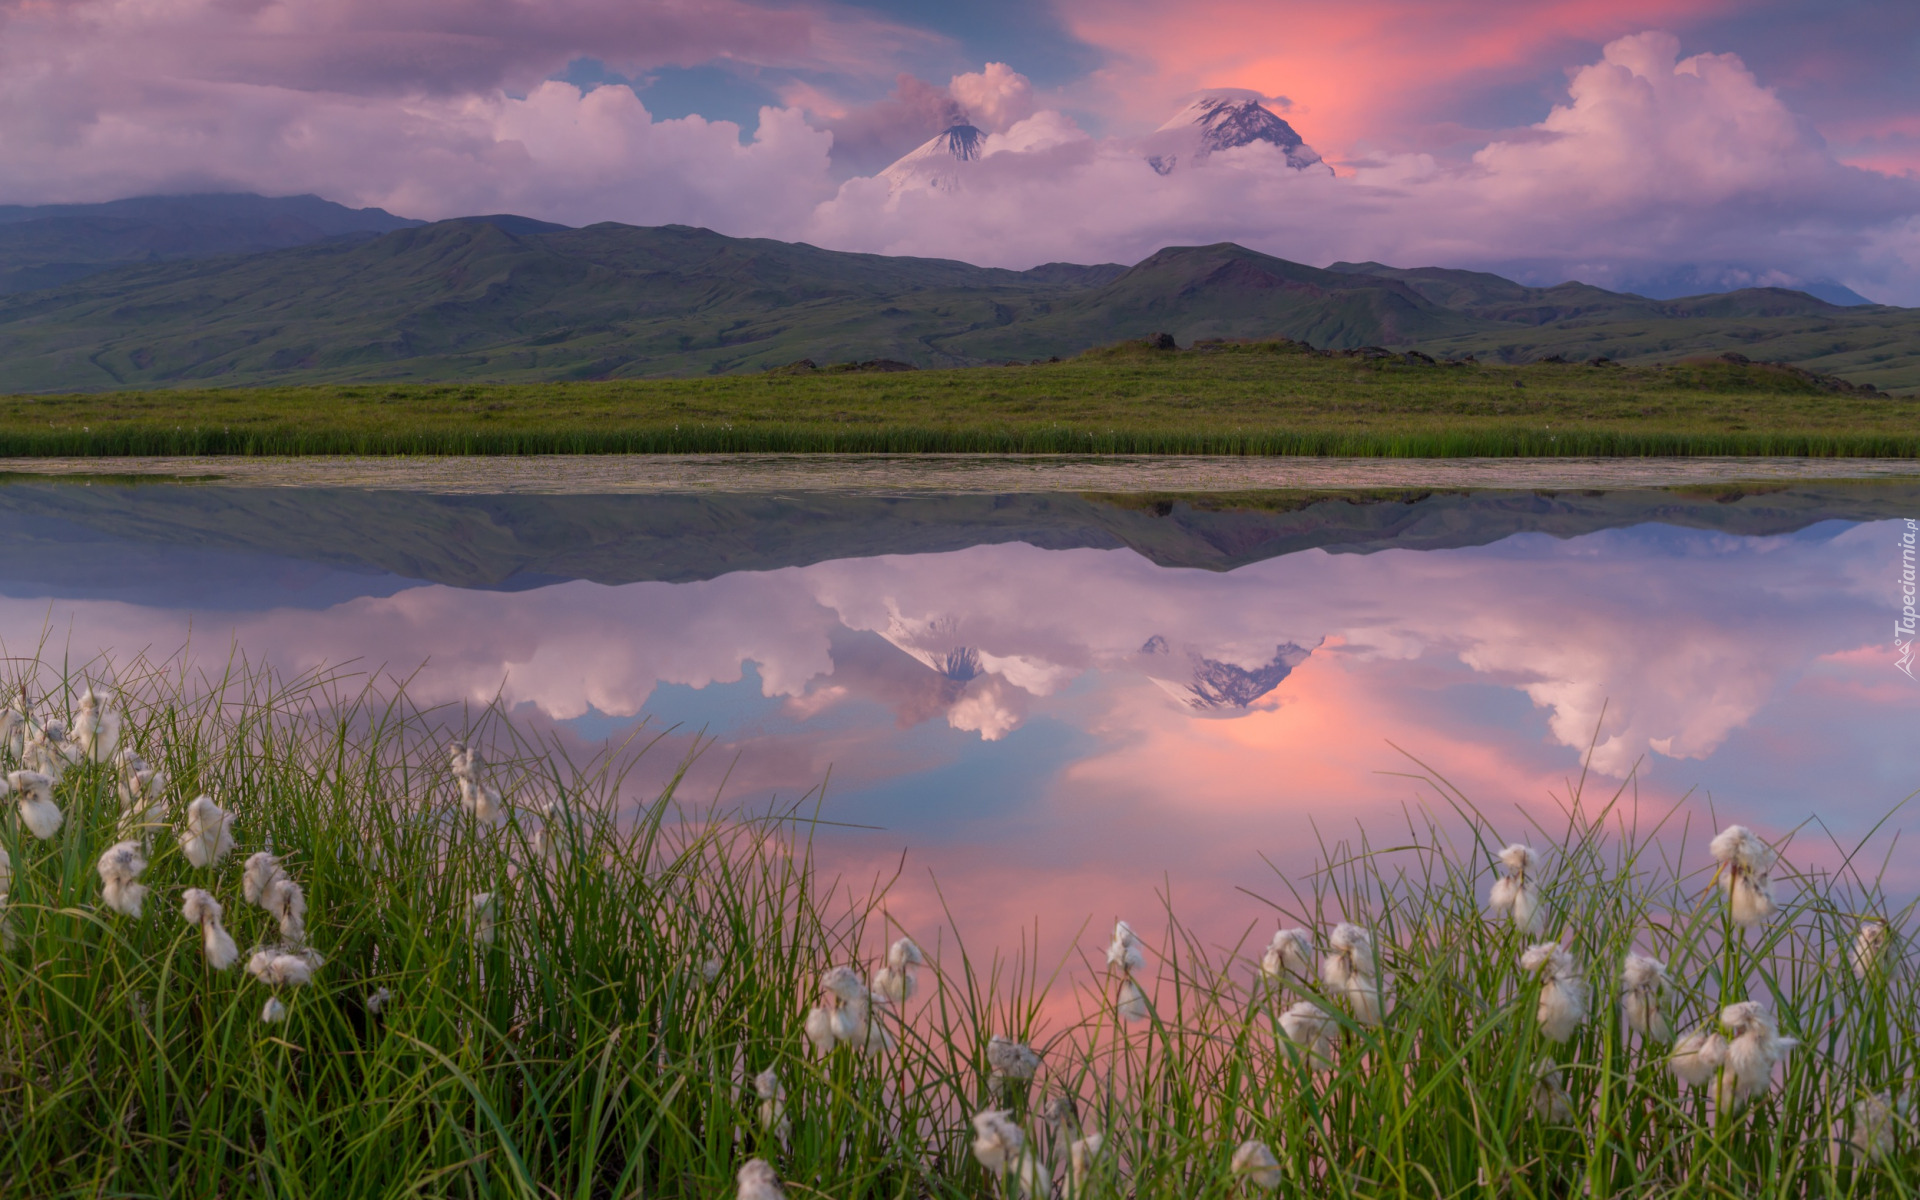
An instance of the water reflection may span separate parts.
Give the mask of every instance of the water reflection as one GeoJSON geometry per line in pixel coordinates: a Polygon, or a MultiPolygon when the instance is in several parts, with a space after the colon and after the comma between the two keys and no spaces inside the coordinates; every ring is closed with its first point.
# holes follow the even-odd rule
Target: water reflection
{"type": "Polygon", "coordinates": [[[484,705],[497,695],[518,716],[581,745],[677,725],[649,765],[656,780],[700,732],[712,740],[687,789],[757,806],[793,797],[831,775],[821,817],[846,826],[823,835],[829,860],[851,872],[890,871],[903,846],[912,851],[894,911],[905,922],[941,919],[927,870],[983,940],[1000,941],[1038,914],[1063,938],[1086,918],[1152,911],[1169,887],[1184,917],[1228,932],[1260,912],[1233,888],[1277,891],[1265,861],[1296,868],[1360,820],[1385,837],[1420,791],[1405,772],[1435,770],[1487,811],[1548,822],[1588,749],[1603,792],[1630,778],[1641,805],[1711,804],[1775,833],[1817,815],[1836,831],[1858,833],[1914,790],[1920,689],[1893,669],[1889,637],[1901,518],[1920,512],[1920,488],[1828,484],[1753,492],[1268,494],[1196,502],[1160,497],[487,497],[179,487],[114,488],[32,484],[0,487],[0,632],[12,654],[50,632],[80,660],[97,650],[170,652],[190,636],[202,657],[223,658],[231,645],[292,672],[352,660],[410,675],[416,700],[484,705]]]}

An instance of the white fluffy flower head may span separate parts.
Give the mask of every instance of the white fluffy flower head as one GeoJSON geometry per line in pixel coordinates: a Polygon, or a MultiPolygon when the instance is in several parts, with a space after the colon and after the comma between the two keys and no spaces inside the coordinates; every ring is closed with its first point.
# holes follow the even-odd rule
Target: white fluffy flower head
{"type": "Polygon", "coordinates": [[[1231,1170],[1234,1175],[1265,1191],[1272,1191],[1278,1188],[1282,1180],[1282,1173],[1278,1161],[1270,1147],[1263,1141],[1251,1139],[1242,1143],[1234,1152],[1231,1162],[1231,1170]]]}
{"type": "Polygon", "coordinates": [[[44,771],[28,770],[16,770],[7,775],[8,790],[15,794],[21,823],[36,839],[45,840],[51,839],[63,823],[64,814],[53,799],[54,777],[44,771]]]}
{"type": "Polygon", "coordinates": [[[975,1157],[985,1169],[996,1176],[1004,1176],[1008,1165],[1019,1157],[1025,1149],[1025,1136],[1021,1129],[1010,1120],[1010,1111],[989,1109],[974,1115],[971,1120],[977,1134],[971,1146],[975,1157]]]}
{"type": "Polygon", "coordinates": [[[1564,1042],[1586,1021],[1588,993],[1587,988],[1570,953],[1556,943],[1542,943],[1530,947],[1521,955],[1520,964],[1523,970],[1538,975],[1541,981],[1537,1012],[1537,1020],[1542,1033],[1549,1041],[1564,1042]]]}
{"type": "Polygon", "coordinates": [[[1669,1059],[1669,1067],[1684,1086],[1696,1088],[1704,1086],[1712,1081],[1726,1060],[1727,1042],[1718,1032],[1710,1029],[1693,1029],[1679,1038],[1669,1059]]]}
{"type": "Polygon", "coordinates": [[[199,927],[202,933],[203,953],[208,965],[215,970],[224,970],[233,965],[238,956],[237,946],[222,924],[223,908],[211,894],[203,889],[189,888],[182,893],[182,916],[184,920],[199,927]]]}
{"type": "Polygon", "coordinates": [[[208,795],[201,795],[188,805],[186,825],[178,837],[183,851],[191,864],[198,868],[207,868],[224,859],[234,848],[232,829],[235,815],[222,809],[208,795]]]}
{"type": "Polygon", "coordinates": [[[737,1173],[737,1200],[787,1200],[776,1171],[765,1161],[755,1157],[743,1165],[737,1173]]]}
{"type": "Polygon", "coordinates": [[[1014,1041],[1002,1035],[996,1034],[991,1036],[987,1049],[987,1059],[994,1075],[1004,1079],[1028,1080],[1033,1078],[1040,1064],[1040,1057],[1032,1048],[1024,1043],[1014,1041]]]}
{"type": "Polygon", "coordinates": [[[1357,925],[1343,922],[1336,926],[1329,938],[1329,950],[1321,962],[1322,980],[1332,989],[1346,998],[1356,1020],[1365,1025],[1378,1026],[1382,1023],[1382,1002],[1374,944],[1369,931],[1357,925]]]}
{"type": "Polygon", "coordinates": [[[1106,958],[1109,968],[1116,968],[1128,976],[1144,968],[1145,960],[1139,939],[1128,922],[1121,920],[1116,923],[1112,940],[1106,952],[1106,958]]]}
{"type": "Polygon", "coordinates": [[[1304,983],[1313,975],[1316,950],[1310,932],[1301,928],[1286,928],[1276,931],[1262,955],[1261,972],[1268,980],[1285,985],[1304,983]]]}
{"type": "Polygon", "coordinates": [[[1495,916],[1505,918],[1525,933],[1537,936],[1544,924],[1544,912],[1536,876],[1539,853],[1525,844],[1515,843],[1504,847],[1497,856],[1505,871],[1490,887],[1489,906],[1495,916]]]}
{"type": "Polygon", "coordinates": [[[1733,919],[1742,926],[1752,926],[1764,920],[1775,911],[1776,905],[1772,890],[1771,871],[1777,859],[1775,851],[1745,826],[1733,825],[1722,831],[1709,844],[1710,853],[1721,865],[1718,872],[1720,883],[1727,894],[1733,919]]]}
{"type": "Polygon", "coordinates": [[[1783,1063],[1798,1043],[1795,1039],[1780,1036],[1773,1018],[1756,1001],[1744,1001],[1725,1007],[1721,1013],[1721,1024],[1727,1039],[1724,1069],[1722,1073],[1719,1100],[1725,1106],[1736,1109],[1770,1089],[1774,1068],[1783,1063]]]}
{"type": "Polygon", "coordinates": [[[1666,1010],[1665,1000],[1668,987],[1666,965],[1658,960],[1630,951],[1623,961],[1620,1006],[1627,1029],[1651,1041],[1668,1042],[1672,1040],[1672,1029],[1666,1010]]]}
{"type": "Polygon", "coordinates": [[[143,902],[149,890],[137,880],[149,863],[137,841],[123,841],[112,846],[101,855],[96,867],[102,883],[103,899],[108,907],[130,917],[137,918],[141,915],[143,902]]]}
{"type": "Polygon", "coordinates": [[[1285,1037],[1303,1052],[1315,1067],[1323,1069],[1331,1063],[1335,1037],[1339,1027],[1332,1014],[1315,1001],[1304,1000],[1293,1004],[1278,1020],[1285,1037]]]}

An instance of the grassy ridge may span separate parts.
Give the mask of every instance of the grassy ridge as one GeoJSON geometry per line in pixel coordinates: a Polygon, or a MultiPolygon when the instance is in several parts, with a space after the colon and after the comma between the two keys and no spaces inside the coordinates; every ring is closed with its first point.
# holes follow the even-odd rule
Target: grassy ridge
{"type": "MultiPolygon", "coordinates": [[[[800,1029],[826,967],[852,963],[862,978],[895,936],[877,894],[837,901],[812,869],[803,820],[752,821],[684,810],[671,794],[621,809],[619,756],[576,766],[490,717],[465,733],[488,743],[507,812],[484,821],[454,800],[440,721],[393,694],[238,670],[208,686],[135,663],[120,667],[128,742],[173,775],[165,822],[178,828],[188,796],[206,789],[237,814],[238,847],[218,864],[190,865],[167,828],[151,837],[145,912],[133,917],[105,907],[94,857],[123,835],[113,765],[76,764],[55,789],[67,820],[48,841],[0,820],[13,871],[0,973],[0,1191],[38,1196],[722,1197],[749,1155],[770,1160],[796,1197],[1017,1197],[973,1161],[968,1115],[994,1105],[1025,1127],[1048,1182],[1065,1175],[1064,1135],[1099,1130],[1106,1146],[1074,1196],[1220,1200],[1249,1194],[1228,1165],[1243,1138],[1271,1145],[1288,1196],[1909,1196],[1920,1153],[1904,1116],[1869,1153],[1859,1103],[1877,1097],[1911,1112],[1917,999],[1896,912],[1876,879],[1780,866],[1781,911],[1752,931],[1733,925],[1700,844],[1659,820],[1643,828],[1624,797],[1567,795],[1567,823],[1535,870],[1547,937],[1560,937],[1592,992],[1587,1019],[1556,1043],[1535,1024],[1543,980],[1517,963],[1531,936],[1486,915],[1481,899],[1501,836],[1440,778],[1426,777],[1447,820],[1396,832],[1393,850],[1333,844],[1320,871],[1277,885],[1271,910],[1248,900],[1249,919],[1304,925],[1320,946],[1339,919],[1372,929],[1385,1019],[1372,1023],[1336,988],[1257,974],[1260,944],[1217,947],[1166,917],[1131,914],[1147,936],[1144,1018],[1122,1019],[1120,977],[1095,965],[978,956],[914,930],[934,953],[909,1004],[872,1009],[889,1049],[810,1051],[800,1029]],[[1676,1030],[1714,1025],[1723,1005],[1758,999],[1801,1045],[1749,1104],[1720,1103],[1669,1073],[1664,1043],[1627,1030],[1617,1014],[1622,957],[1632,948],[1665,960],[1673,985],[1657,1002],[1676,1030]],[[241,859],[269,844],[307,894],[306,943],[326,956],[309,986],[272,989],[238,969],[210,970],[178,906],[185,887],[211,889],[240,948],[284,937],[240,892],[241,859]],[[1043,1051],[1031,1082],[990,1073],[985,1046],[998,1033],[1043,1051]],[[1301,1003],[1334,1023],[1324,1059],[1302,1053],[1279,1017],[1301,1003]],[[1849,968],[1856,932],[1871,918],[1891,921],[1892,947],[1857,972],[1849,968]],[[748,1078],[771,1067],[783,1083],[784,1114],[764,1113],[748,1078]],[[471,902],[484,891],[499,905],[490,937],[477,935],[471,902]],[[276,1024],[259,1016],[270,993],[289,1010],[276,1024]]],[[[29,666],[42,721],[64,714],[69,683],[29,666]]]]}
{"type": "Polygon", "coordinates": [[[1716,361],[1647,369],[1560,364],[1443,366],[1323,356],[1273,342],[1164,352],[1133,343],[1058,363],[957,370],[878,373],[805,372],[698,379],[482,386],[357,386],[154,391],[89,395],[0,397],[0,455],[701,453],[705,452],[954,453],[1115,453],[1402,456],[1708,455],[1915,456],[1920,450],[1920,399],[1832,389],[1779,368],[1716,361]]]}

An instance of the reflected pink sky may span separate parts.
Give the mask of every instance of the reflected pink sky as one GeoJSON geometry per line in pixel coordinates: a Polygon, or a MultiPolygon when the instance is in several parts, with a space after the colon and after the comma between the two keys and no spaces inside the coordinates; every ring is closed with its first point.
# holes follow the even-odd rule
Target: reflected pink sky
{"type": "MultiPolygon", "coordinates": [[[[1562,827],[1558,806],[1597,727],[1589,795],[1609,795],[1634,768],[1643,813],[1661,814],[1691,791],[1697,854],[1710,812],[1778,835],[1817,814],[1841,837],[1856,836],[1920,786],[1920,689],[1891,665],[1900,522],[1824,523],[1788,536],[1748,538],[1647,524],[1562,540],[1526,533],[1478,548],[1357,554],[1305,551],[1223,572],[1161,568],[1130,550],[1043,550],[1015,542],[933,554],[847,559],[685,583],[557,583],[514,593],[394,584],[324,604],[216,612],[13,589],[0,603],[7,654],[28,652],[50,626],[56,652],[169,653],[190,636],[202,661],[223,661],[231,644],[288,672],[350,662],[409,675],[417,703],[485,705],[498,693],[515,718],[586,750],[646,722],[670,733],[635,778],[658,781],[702,732],[711,739],[681,795],[760,808],[830,780],[820,816],[871,830],[823,829],[821,861],[859,886],[906,863],[888,906],[897,923],[932,945],[950,906],[970,947],[1013,947],[1038,919],[1042,948],[1056,956],[1088,921],[1091,948],[1117,915],[1154,928],[1168,892],[1182,920],[1218,944],[1271,925],[1271,911],[1238,889],[1283,899],[1271,869],[1308,870],[1324,837],[1398,841],[1433,793],[1406,774],[1418,760],[1459,787],[1507,835],[1562,827]]],[[[1822,833],[1813,828],[1788,856],[1821,857],[1822,833]]]]}

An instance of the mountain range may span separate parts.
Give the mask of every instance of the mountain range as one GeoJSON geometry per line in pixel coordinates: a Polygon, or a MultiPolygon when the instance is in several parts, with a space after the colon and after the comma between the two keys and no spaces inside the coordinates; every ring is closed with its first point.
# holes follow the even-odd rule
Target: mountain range
{"type": "Polygon", "coordinates": [[[257,252],[340,238],[362,238],[422,224],[375,208],[355,210],[311,195],[269,198],[246,193],[137,197],[104,203],[34,206],[0,206],[0,294],[58,286],[116,266],[257,252]]]}
{"type": "Polygon", "coordinates": [[[38,269],[55,284],[0,295],[0,389],[21,392],[177,385],[353,381],[537,380],[709,374],[813,363],[884,360],[928,368],[1068,356],[1090,347],[1165,332],[1177,339],[1289,337],[1333,349],[1379,346],[1518,363],[1548,356],[1653,361],[1734,351],[1900,391],[1920,387],[1920,310],[1831,304],[1802,292],[1768,287],[1660,301],[1572,282],[1539,289],[1481,272],[1342,263],[1316,269],[1229,244],[1166,248],[1133,265],[1051,263],[1020,272],[942,260],[846,253],[683,226],[637,227],[609,223],[576,229],[509,215],[423,223],[305,198],[188,197],[126,203],[136,215],[107,218],[93,211],[0,210],[0,245],[36,246],[37,264],[0,254],[0,273],[25,282],[38,269]],[[117,225],[94,237],[85,221],[144,221],[142,234],[117,225]],[[169,226],[168,204],[192,216],[169,226]]]}

